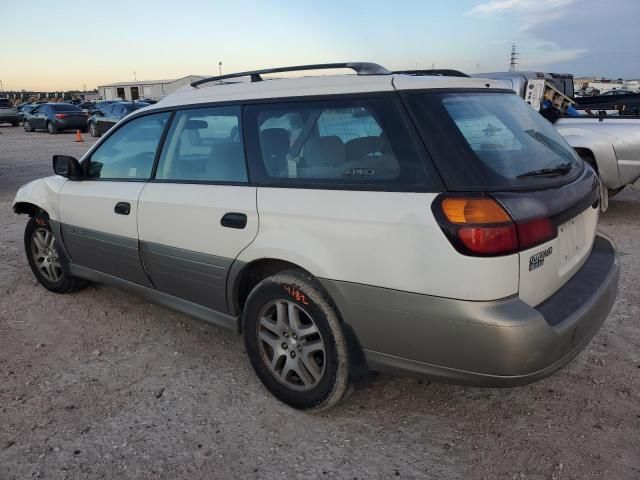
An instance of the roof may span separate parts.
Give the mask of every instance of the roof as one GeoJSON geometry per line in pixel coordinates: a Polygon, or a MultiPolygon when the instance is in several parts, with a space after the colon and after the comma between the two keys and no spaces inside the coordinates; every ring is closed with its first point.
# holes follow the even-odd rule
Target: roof
{"type": "Polygon", "coordinates": [[[182,79],[191,78],[204,78],[204,76],[196,75],[189,75],[175,79],[148,80],[121,82],[112,83],[110,84],[100,85],[96,88],[112,87],[127,86],[149,85],[156,84],[167,84],[175,82],[182,79]]]}
{"type": "Polygon", "coordinates": [[[196,87],[187,85],[168,95],[148,110],[170,106],[214,102],[276,98],[285,98],[303,96],[393,91],[398,90],[444,88],[504,88],[503,82],[493,80],[458,77],[432,76],[420,76],[399,74],[379,75],[348,75],[309,76],[294,78],[267,79],[256,82],[240,79],[234,83],[229,82],[225,83],[212,82],[196,87]]]}

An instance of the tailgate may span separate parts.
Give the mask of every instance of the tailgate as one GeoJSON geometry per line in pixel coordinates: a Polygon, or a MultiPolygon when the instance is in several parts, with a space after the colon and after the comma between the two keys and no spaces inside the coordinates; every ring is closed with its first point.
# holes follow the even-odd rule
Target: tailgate
{"type": "Polygon", "coordinates": [[[532,306],[536,306],[548,298],[566,283],[582,266],[590,254],[595,236],[598,221],[599,209],[589,206],[574,217],[560,223],[557,227],[557,237],[550,241],[525,251],[520,252],[520,278],[519,295],[522,300],[532,306]]]}

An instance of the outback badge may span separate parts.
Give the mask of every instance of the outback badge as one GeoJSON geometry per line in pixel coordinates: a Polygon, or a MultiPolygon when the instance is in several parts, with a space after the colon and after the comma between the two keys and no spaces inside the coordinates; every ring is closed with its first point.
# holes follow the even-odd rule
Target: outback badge
{"type": "Polygon", "coordinates": [[[553,253],[553,246],[546,249],[531,256],[529,262],[529,272],[540,267],[544,264],[545,258],[549,256],[553,253]]]}

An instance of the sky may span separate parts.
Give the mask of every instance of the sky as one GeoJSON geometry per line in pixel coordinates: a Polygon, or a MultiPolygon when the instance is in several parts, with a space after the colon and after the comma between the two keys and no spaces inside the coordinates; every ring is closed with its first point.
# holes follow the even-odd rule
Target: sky
{"type": "Polygon", "coordinates": [[[516,43],[520,58],[519,68],[615,78],[640,78],[640,0],[331,0],[316,1],[302,0],[191,0],[80,1],[0,0],[3,39],[0,43],[0,80],[4,90],[76,90],[119,81],[167,79],[190,75],[217,74],[220,61],[224,73],[277,66],[346,61],[372,61],[391,69],[430,68],[455,68],[471,73],[507,70],[512,42],[516,43]]]}

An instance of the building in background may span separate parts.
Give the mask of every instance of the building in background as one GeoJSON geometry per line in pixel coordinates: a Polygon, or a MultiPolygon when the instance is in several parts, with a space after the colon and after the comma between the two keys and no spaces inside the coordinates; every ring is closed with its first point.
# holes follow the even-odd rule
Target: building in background
{"type": "Polygon", "coordinates": [[[187,84],[205,77],[194,75],[190,75],[177,79],[121,82],[98,86],[98,93],[102,100],[114,100],[118,98],[129,101],[143,99],[158,100],[187,84]]]}

